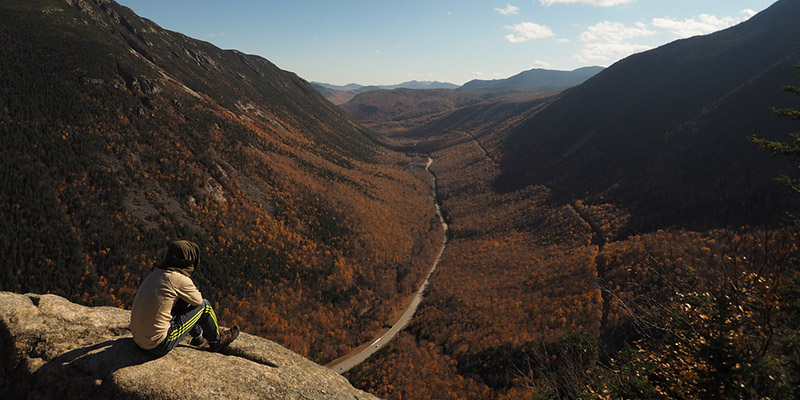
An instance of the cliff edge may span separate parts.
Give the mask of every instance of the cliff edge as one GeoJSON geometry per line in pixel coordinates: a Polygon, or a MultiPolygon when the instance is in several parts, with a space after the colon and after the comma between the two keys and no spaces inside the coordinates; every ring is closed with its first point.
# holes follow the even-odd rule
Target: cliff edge
{"type": "Polygon", "coordinates": [[[266,339],[242,333],[237,340],[221,353],[202,351],[186,345],[180,345],[164,357],[154,358],[140,351],[133,342],[128,328],[130,311],[110,307],[88,307],[75,304],[59,296],[0,292],[0,391],[6,399],[26,398],[31,399],[210,399],[230,398],[247,399],[376,399],[372,395],[353,388],[347,380],[327,368],[318,365],[266,339]]]}

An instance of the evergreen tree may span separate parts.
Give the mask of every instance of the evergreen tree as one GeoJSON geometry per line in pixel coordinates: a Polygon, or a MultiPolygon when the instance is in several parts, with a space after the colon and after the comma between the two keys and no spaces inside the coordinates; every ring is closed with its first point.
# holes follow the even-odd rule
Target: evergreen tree
{"type": "MultiPolygon", "coordinates": [[[[774,141],[752,136],[750,139],[763,149],[771,152],[777,155],[786,155],[796,159],[800,159],[800,132],[790,133],[791,142],[774,141]]],[[[777,115],[790,118],[794,120],[800,120],[800,110],[793,108],[772,108],[777,115]]],[[[794,190],[800,192],[800,179],[783,176],[778,179],[789,186],[794,190]]],[[[786,91],[800,96],[800,88],[789,85],[783,88],[786,91]]],[[[800,63],[794,67],[800,70],[800,63]]]]}

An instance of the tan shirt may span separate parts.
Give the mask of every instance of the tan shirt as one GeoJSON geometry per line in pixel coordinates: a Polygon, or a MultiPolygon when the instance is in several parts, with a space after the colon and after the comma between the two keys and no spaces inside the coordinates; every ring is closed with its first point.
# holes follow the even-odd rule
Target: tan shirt
{"type": "Polygon", "coordinates": [[[202,304],[202,296],[190,278],[177,271],[169,271],[157,268],[152,271],[141,284],[135,297],[131,314],[130,329],[136,344],[143,349],[153,349],[166,338],[172,317],[171,311],[175,302],[179,297],[194,306],[202,304]]]}

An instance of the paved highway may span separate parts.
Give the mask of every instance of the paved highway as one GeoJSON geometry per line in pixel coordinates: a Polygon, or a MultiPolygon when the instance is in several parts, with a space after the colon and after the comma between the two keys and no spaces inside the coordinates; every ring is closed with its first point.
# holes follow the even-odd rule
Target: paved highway
{"type": "Polygon", "coordinates": [[[441,248],[425,279],[414,295],[409,305],[404,311],[402,315],[399,319],[390,329],[374,340],[361,345],[355,349],[349,354],[334,361],[326,366],[341,374],[359,364],[376,352],[383,346],[391,340],[409,323],[422,300],[424,291],[428,284],[430,277],[438,265],[446,248],[449,228],[443,218],[438,200],[438,183],[435,175],[430,171],[429,167],[433,163],[433,159],[429,157],[425,169],[431,174],[433,181],[433,198],[436,209],[436,213],[443,227],[444,231],[441,248]]]}

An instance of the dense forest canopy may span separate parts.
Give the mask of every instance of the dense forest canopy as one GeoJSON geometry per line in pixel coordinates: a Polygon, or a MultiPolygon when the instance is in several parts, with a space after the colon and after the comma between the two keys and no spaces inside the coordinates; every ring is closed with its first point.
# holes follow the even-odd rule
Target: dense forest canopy
{"type": "Polygon", "coordinates": [[[422,159],[388,151],[376,142],[376,137],[355,123],[294,74],[281,70],[263,58],[220,49],[177,33],[166,31],[111,1],[4,1],[0,7],[0,141],[0,266],[0,289],[21,292],[53,292],[88,305],[130,306],[138,284],[163,255],[168,241],[181,238],[196,241],[202,248],[201,264],[195,279],[204,295],[214,302],[224,325],[240,324],[247,331],[269,337],[319,362],[329,361],[375,334],[420,282],[436,248],[429,236],[437,234],[429,175],[406,166],[422,159]]]}

